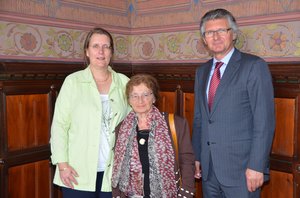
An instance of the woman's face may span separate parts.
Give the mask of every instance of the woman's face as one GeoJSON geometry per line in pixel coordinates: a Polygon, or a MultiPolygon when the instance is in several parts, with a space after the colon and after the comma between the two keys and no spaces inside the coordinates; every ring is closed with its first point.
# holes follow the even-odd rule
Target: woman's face
{"type": "Polygon", "coordinates": [[[91,67],[99,68],[103,67],[107,67],[109,64],[112,56],[112,52],[110,44],[110,40],[109,37],[103,34],[98,34],[96,33],[91,36],[90,42],[88,47],[86,50],[86,56],[89,57],[91,67]]]}
{"type": "Polygon", "coordinates": [[[135,86],[133,86],[133,88],[130,94],[129,95],[129,103],[134,111],[138,114],[146,114],[151,110],[152,106],[152,105],[155,101],[154,94],[153,96],[152,90],[149,89],[146,85],[142,83],[142,84],[135,86]]]}

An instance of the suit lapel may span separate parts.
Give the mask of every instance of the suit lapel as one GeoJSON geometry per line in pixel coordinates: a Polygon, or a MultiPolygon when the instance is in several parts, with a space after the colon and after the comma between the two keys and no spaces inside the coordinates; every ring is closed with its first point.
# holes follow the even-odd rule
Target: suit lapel
{"type": "Polygon", "coordinates": [[[203,90],[202,95],[203,96],[201,96],[204,102],[204,105],[207,113],[209,116],[209,112],[208,103],[207,96],[206,92],[209,80],[210,70],[211,72],[211,67],[213,63],[213,59],[212,59],[207,63],[206,64],[208,65],[205,65],[204,75],[202,76],[206,77],[205,81],[206,82],[201,85],[201,89],[203,90]]]}
{"type": "Polygon", "coordinates": [[[241,54],[236,48],[232,56],[229,61],[225,71],[223,75],[219,85],[216,92],[214,99],[213,105],[211,111],[211,115],[212,115],[216,108],[219,102],[222,98],[222,96],[224,93],[224,92],[228,86],[227,85],[229,84],[233,77],[235,73],[236,73],[240,66],[240,62],[241,54]]]}

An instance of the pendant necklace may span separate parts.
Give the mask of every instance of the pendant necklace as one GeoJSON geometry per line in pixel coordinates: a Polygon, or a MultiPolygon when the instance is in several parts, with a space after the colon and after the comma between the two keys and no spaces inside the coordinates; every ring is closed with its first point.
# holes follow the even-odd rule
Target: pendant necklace
{"type": "Polygon", "coordinates": [[[144,145],[146,141],[144,138],[141,138],[139,141],[140,146],[141,145],[144,145]]]}
{"type": "Polygon", "coordinates": [[[145,144],[147,141],[149,136],[150,130],[146,129],[147,130],[138,130],[138,126],[137,128],[138,134],[138,141],[140,145],[145,145],[145,144]]]}

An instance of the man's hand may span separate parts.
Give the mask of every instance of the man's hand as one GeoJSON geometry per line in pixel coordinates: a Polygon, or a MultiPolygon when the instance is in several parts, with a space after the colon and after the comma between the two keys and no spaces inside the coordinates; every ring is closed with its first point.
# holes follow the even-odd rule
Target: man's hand
{"type": "Polygon", "coordinates": [[[199,161],[195,161],[195,172],[194,176],[196,179],[200,179],[201,178],[201,174],[200,163],[199,161]]]}
{"type": "Polygon", "coordinates": [[[246,177],[248,191],[251,192],[257,191],[256,190],[256,189],[261,187],[263,184],[263,173],[259,172],[256,171],[248,168],[245,173],[246,177]]]}

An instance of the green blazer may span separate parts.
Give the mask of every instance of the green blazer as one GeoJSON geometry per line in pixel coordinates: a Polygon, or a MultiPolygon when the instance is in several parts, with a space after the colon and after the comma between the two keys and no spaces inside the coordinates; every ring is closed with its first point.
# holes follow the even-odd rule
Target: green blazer
{"type": "MultiPolygon", "coordinates": [[[[87,69],[73,73],[66,78],[62,86],[56,101],[54,114],[51,129],[51,137],[50,141],[52,154],[51,158],[54,165],[60,162],[67,162],[76,170],[79,175],[77,178],[78,185],[74,185],[74,189],[89,191],[95,191],[98,159],[98,154],[100,143],[100,137],[102,113],[102,106],[101,99],[91,72],[90,67],[85,68],[87,69]]],[[[125,75],[115,72],[109,67],[112,77],[112,83],[109,92],[110,104],[113,114],[110,130],[110,139],[114,144],[115,140],[114,129],[130,110],[125,94],[125,86],[129,79],[125,75]]],[[[111,151],[109,160],[107,162],[102,184],[102,191],[111,191],[111,181],[113,154],[111,151]]],[[[60,179],[58,170],[55,171],[54,183],[60,186],[65,186],[60,179]]]]}

